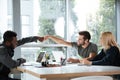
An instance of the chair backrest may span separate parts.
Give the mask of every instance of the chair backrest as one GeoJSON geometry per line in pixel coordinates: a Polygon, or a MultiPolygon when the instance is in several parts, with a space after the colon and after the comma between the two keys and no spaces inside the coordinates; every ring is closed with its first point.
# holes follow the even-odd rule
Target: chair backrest
{"type": "Polygon", "coordinates": [[[74,78],[70,80],[113,80],[113,78],[109,76],[86,76],[84,77],[74,78]]]}

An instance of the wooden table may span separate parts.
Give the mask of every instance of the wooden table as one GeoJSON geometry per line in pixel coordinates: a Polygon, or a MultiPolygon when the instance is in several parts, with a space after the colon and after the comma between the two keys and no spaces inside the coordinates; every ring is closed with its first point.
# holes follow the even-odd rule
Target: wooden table
{"type": "Polygon", "coordinates": [[[70,80],[72,78],[83,76],[90,76],[94,75],[92,76],[99,75],[111,75],[120,74],[120,67],[110,66],[86,66],[84,65],[78,66],[78,64],[73,64],[64,66],[56,67],[43,67],[45,68],[41,67],[40,68],[33,66],[23,66],[17,67],[17,70],[30,74],[36,77],[40,78],[40,80],[70,80]]]}

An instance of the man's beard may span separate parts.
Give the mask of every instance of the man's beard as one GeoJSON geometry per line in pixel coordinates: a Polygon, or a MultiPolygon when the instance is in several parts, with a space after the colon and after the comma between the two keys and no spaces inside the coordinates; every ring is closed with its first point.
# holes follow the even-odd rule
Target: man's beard
{"type": "Polygon", "coordinates": [[[85,45],[85,42],[84,42],[80,45],[85,45]]]}
{"type": "Polygon", "coordinates": [[[80,46],[85,45],[85,42],[81,43],[81,45],[78,41],[77,43],[79,46],[82,45],[80,46]]]}
{"type": "Polygon", "coordinates": [[[14,45],[11,43],[10,48],[13,49],[14,49],[14,45]]]}

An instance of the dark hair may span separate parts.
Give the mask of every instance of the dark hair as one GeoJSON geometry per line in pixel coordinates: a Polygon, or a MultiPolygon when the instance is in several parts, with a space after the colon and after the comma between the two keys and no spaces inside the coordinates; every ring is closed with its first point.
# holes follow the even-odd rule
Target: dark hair
{"type": "Polygon", "coordinates": [[[14,36],[15,38],[17,35],[15,32],[11,31],[6,31],[3,35],[3,37],[4,41],[2,42],[11,41],[12,41],[14,36]]]}
{"type": "Polygon", "coordinates": [[[91,36],[89,32],[87,31],[81,31],[80,30],[79,35],[83,35],[84,36],[84,40],[88,39],[89,41],[91,38],[91,36]]]}

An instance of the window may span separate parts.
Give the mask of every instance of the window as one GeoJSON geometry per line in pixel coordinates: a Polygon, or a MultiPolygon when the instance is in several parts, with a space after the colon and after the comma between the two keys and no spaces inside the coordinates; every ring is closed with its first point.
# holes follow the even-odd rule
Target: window
{"type": "MultiPolygon", "coordinates": [[[[78,33],[80,31],[84,30],[88,30],[91,34],[92,38],[91,41],[97,44],[98,44],[99,38],[100,33],[104,31],[110,31],[116,34],[115,13],[115,0],[111,0],[107,1],[103,0],[31,0],[27,1],[21,0],[21,14],[23,15],[22,18],[22,37],[24,37],[34,35],[38,35],[42,36],[50,34],[61,38],[66,39],[70,41],[77,41],[78,33]],[[69,36],[64,36],[67,34],[69,36]],[[68,3],[68,5],[65,4],[68,3]],[[68,25],[65,24],[68,23],[68,25]],[[66,12],[67,11],[69,12],[66,12]]],[[[35,53],[35,55],[39,53],[37,52],[41,50],[46,50],[51,53],[52,50],[64,50],[61,48],[56,48],[52,49],[47,47],[46,49],[45,47],[39,48],[38,46],[38,50],[36,52],[28,53],[30,54],[35,53]]],[[[40,45],[51,44],[55,44],[53,41],[49,40],[46,41],[40,44],[40,45]]],[[[22,47],[22,56],[26,55],[29,49],[22,47]],[[26,54],[24,53],[25,51],[26,53],[26,54]]],[[[29,59],[28,61],[32,58],[27,58],[29,59]]],[[[68,52],[71,52],[71,48],[70,51],[68,52]]],[[[34,48],[33,51],[35,51],[34,48]]],[[[72,50],[73,52],[75,51],[73,50],[72,50]]],[[[31,48],[30,50],[32,50],[31,48]]],[[[73,55],[75,55],[74,53],[73,55]]],[[[35,60],[34,58],[33,60],[35,60]]]]}
{"type": "Polygon", "coordinates": [[[30,23],[30,17],[26,15],[24,16],[22,16],[22,25],[29,25],[30,23]]]}
{"type": "Polygon", "coordinates": [[[12,30],[12,0],[3,0],[5,1],[1,0],[0,1],[0,42],[2,42],[2,38],[3,34],[6,30],[12,30]],[[8,6],[9,6],[9,7],[8,8],[8,6]]]}
{"type": "MultiPolygon", "coordinates": [[[[78,33],[79,31],[86,30],[90,31],[92,37],[91,41],[97,44],[98,42],[99,36],[101,32],[106,31],[110,31],[114,33],[115,36],[117,31],[116,26],[116,22],[115,15],[116,17],[115,10],[115,1],[117,0],[20,0],[21,2],[21,26],[22,24],[21,31],[21,35],[22,37],[38,35],[41,36],[48,35],[48,34],[52,35],[71,41],[77,41],[78,33]]],[[[51,51],[55,50],[59,50],[64,52],[65,53],[66,53],[65,46],[58,45],[56,46],[53,44],[57,44],[50,40],[48,40],[42,43],[36,44],[35,43],[27,44],[26,45],[21,47],[21,55],[22,57],[27,59],[27,61],[35,61],[38,55],[39,51],[44,51],[44,50],[51,54],[51,51]]],[[[3,33],[7,30],[13,30],[13,18],[12,20],[13,15],[12,10],[13,10],[12,5],[12,0],[0,0],[0,41],[2,41],[2,37],[3,33]]],[[[78,53],[71,49],[70,50],[71,54],[74,53],[78,53]]]]}
{"type": "Polygon", "coordinates": [[[90,32],[92,36],[92,40],[90,41],[97,43],[98,43],[99,36],[101,32],[106,31],[110,31],[114,33],[115,34],[116,34],[115,13],[115,0],[71,0],[69,6],[70,4],[70,12],[69,25],[70,23],[69,28],[69,30],[70,36],[69,36],[72,41],[75,41],[77,35],[79,31],[86,30],[90,31],[90,32]]]}
{"type": "MultiPolygon", "coordinates": [[[[31,36],[35,35],[44,36],[50,34],[48,35],[53,35],[57,36],[61,38],[62,38],[66,37],[64,36],[65,32],[64,34],[65,20],[65,0],[30,0],[26,2],[25,0],[21,0],[21,7],[22,23],[22,37],[31,36]]],[[[37,56],[39,52],[40,51],[44,51],[44,50],[50,54],[51,54],[53,50],[62,50],[64,53],[64,47],[42,47],[38,48],[40,47],[33,48],[35,47],[26,48],[28,47],[23,47],[21,48],[22,56],[28,60],[26,61],[35,61],[37,56]]],[[[48,40],[43,43],[40,42],[40,45],[51,44],[56,44],[53,41],[49,40],[48,40]]]]}

